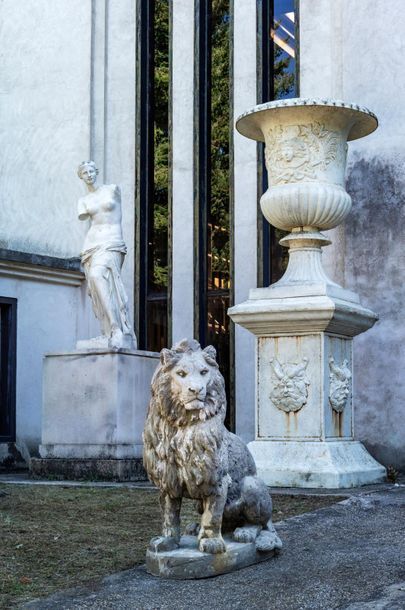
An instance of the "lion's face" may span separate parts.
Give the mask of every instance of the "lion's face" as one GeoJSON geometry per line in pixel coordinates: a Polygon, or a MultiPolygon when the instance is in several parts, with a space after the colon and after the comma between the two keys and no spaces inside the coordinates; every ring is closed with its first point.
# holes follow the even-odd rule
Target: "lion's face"
{"type": "Polygon", "coordinates": [[[162,349],[160,356],[160,364],[156,370],[152,382],[152,396],[156,397],[156,404],[162,416],[167,418],[173,426],[183,426],[198,422],[205,421],[219,413],[224,418],[226,409],[226,398],[223,378],[218,368],[215,349],[211,346],[201,349],[200,344],[194,340],[183,340],[175,345],[170,349],[162,349]]]}
{"type": "Polygon", "coordinates": [[[144,431],[144,463],[149,475],[158,487],[169,490],[173,497],[182,493],[182,488],[185,481],[193,493],[201,494],[201,485],[204,480],[206,485],[216,488],[219,469],[217,455],[222,443],[225,428],[223,423],[226,410],[226,398],[224,381],[217,364],[215,348],[210,345],[203,349],[197,341],[184,339],[169,349],[164,348],[160,354],[160,362],[153,377],[151,386],[152,394],[144,431]]]}
{"type": "Polygon", "coordinates": [[[212,367],[210,367],[203,355],[201,350],[198,352],[189,353],[184,355],[173,368],[171,372],[171,383],[173,395],[184,407],[187,410],[201,409],[205,403],[207,392],[207,388],[211,381],[212,367]]]}

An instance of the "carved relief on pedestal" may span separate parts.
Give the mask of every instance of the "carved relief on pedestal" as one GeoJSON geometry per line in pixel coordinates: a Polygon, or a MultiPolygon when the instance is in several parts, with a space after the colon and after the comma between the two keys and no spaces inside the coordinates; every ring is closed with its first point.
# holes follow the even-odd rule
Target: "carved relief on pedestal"
{"type": "Polygon", "coordinates": [[[319,170],[324,171],[329,164],[337,159],[342,163],[345,159],[347,146],[341,139],[338,133],[325,129],[324,125],[318,122],[314,122],[309,124],[284,126],[280,125],[268,130],[266,134],[266,148],[265,152],[266,166],[271,184],[275,184],[300,181],[305,179],[316,180],[320,178],[319,170]]]}
{"type": "Polygon", "coordinates": [[[351,390],[351,380],[352,376],[347,359],[343,360],[341,367],[336,365],[333,357],[330,355],[329,362],[330,375],[329,378],[330,383],[329,390],[329,403],[334,410],[339,413],[343,412],[346,406],[351,390]]]}
{"type": "Polygon", "coordinates": [[[270,396],[272,403],[279,409],[285,412],[297,412],[306,404],[308,396],[308,387],[310,383],[309,379],[306,374],[306,368],[308,364],[308,358],[303,358],[301,362],[297,363],[288,362],[283,364],[280,363],[276,357],[270,361],[272,365],[273,375],[273,387],[270,396]]]}

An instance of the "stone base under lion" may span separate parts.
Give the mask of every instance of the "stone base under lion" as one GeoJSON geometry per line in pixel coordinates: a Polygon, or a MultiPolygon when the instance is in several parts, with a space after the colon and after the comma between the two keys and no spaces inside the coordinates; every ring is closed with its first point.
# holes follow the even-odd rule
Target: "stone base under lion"
{"type": "Polygon", "coordinates": [[[277,553],[278,549],[267,551],[258,551],[255,542],[245,543],[235,542],[231,536],[224,535],[224,541],[226,545],[226,552],[218,554],[205,553],[198,550],[198,540],[197,536],[186,535],[181,537],[179,545],[167,550],[158,550],[160,538],[152,540],[146,554],[146,567],[148,572],[155,576],[176,579],[198,579],[211,577],[231,572],[263,561],[272,557],[277,553]]]}

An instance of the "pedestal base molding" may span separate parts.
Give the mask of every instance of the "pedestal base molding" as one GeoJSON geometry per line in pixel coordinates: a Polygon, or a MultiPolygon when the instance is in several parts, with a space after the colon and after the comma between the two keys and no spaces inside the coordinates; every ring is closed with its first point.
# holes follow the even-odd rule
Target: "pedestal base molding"
{"type": "Polygon", "coordinates": [[[30,473],[33,478],[50,478],[70,480],[96,480],[119,481],[146,481],[147,477],[143,465],[141,458],[127,459],[85,459],[63,458],[35,458],[31,460],[30,473]]]}
{"type": "Polygon", "coordinates": [[[383,482],[386,476],[386,470],[367,451],[360,441],[280,441],[258,440],[251,442],[248,446],[255,460],[258,474],[268,486],[279,487],[324,488],[334,489],[348,488],[383,482]]]}

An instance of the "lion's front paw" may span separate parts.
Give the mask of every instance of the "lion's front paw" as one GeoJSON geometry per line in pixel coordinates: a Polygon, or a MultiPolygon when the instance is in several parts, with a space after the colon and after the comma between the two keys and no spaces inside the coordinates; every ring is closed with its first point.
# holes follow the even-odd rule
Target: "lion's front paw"
{"type": "Polygon", "coordinates": [[[158,537],[152,538],[149,544],[149,550],[156,553],[163,552],[171,551],[179,547],[178,541],[175,537],[169,536],[160,536],[158,537]]]}
{"type": "Polygon", "coordinates": [[[222,553],[226,552],[226,546],[224,541],[222,537],[215,537],[211,538],[202,538],[199,543],[199,551],[214,554],[222,553]]]}
{"type": "Polygon", "coordinates": [[[256,540],[256,548],[258,551],[265,552],[277,549],[277,550],[282,548],[282,543],[275,531],[271,531],[263,530],[259,535],[256,540]]]}
{"type": "Polygon", "coordinates": [[[236,542],[243,543],[250,543],[255,541],[261,529],[261,526],[248,525],[247,526],[239,527],[234,530],[233,534],[233,538],[236,542]]]}

